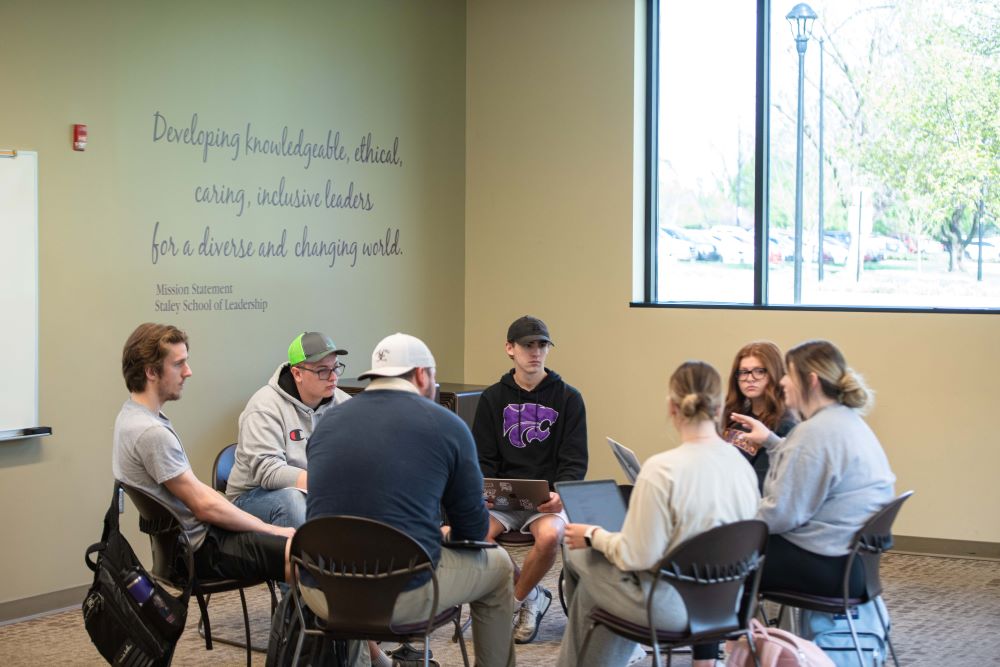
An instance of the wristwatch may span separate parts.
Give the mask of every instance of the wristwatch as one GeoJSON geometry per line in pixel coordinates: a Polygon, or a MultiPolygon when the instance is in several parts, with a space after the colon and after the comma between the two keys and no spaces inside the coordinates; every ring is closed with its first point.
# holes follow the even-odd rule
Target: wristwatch
{"type": "Polygon", "coordinates": [[[596,531],[600,527],[596,526],[590,526],[584,534],[584,540],[587,547],[593,547],[592,541],[592,537],[596,531]]]}

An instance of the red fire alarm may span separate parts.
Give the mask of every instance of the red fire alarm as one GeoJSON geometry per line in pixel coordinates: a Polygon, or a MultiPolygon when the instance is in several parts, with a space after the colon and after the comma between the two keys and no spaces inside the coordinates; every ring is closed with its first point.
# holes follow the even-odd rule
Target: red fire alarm
{"type": "Polygon", "coordinates": [[[87,125],[83,124],[73,124],[73,149],[76,151],[83,151],[86,149],[88,134],[87,125]]]}

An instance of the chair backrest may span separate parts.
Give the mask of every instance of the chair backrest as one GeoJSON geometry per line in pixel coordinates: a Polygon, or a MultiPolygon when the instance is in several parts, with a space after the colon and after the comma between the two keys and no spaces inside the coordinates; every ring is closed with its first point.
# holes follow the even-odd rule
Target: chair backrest
{"type": "MultiPolygon", "coordinates": [[[[748,520],[718,526],[691,538],[676,547],[664,558],[659,567],[660,578],[656,581],[650,594],[648,608],[651,614],[655,606],[655,591],[661,580],[666,580],[682,596],[688,615],[689,631],[692,635],[733,631],[747,626],[752,615],[768,534],[767,524],[758,520],[748,520]]],[[[650,614],[651,628],[654,620],[650,614]]]]}
{"type": "Polygon", "coordinates": [[[867,600],[873,599],[882,594],[882,586],[880,576],[880,560],[882,553],[892,548],[892,526],[904,502],[912,495],[914,491],[907,491],[889,502],[869,518],[856,534],[852,544],[852,549],[846,565],[843,589],[845,600],[848,596],[849,582],[853,561],[856,557],[860,558],[864,568],[867,600]]]}
{"type": "Polygon", "coordinates": [[[235,462],[235,452],[237,444],[233,443],[223,448],[217,456],[213,464],[212,475],[211,477],[213,489],[220,492],[225,493],[230,475],[235,462]]]}
{"type": "Polygon", "coordinates": [[[161,580],[177,584],[187,583],[187,579],[180,581],[175,580],[179,574],[189,578],[193,571],[192,555],[187,547],[187,537],[182,531],[179,519],[172,510],[159,500],[140,489],[121,483],[126,493],[139,512],[140,517],[139,526],[142,533],[149,534],[153,563],[150,573],[161,580]],[[186,573],[175,572],[174,568],[180,561],[188,568],[186,573]]]}
{"type": "Polygon", "coordinates": [[[437,586],[430,557],[422,546],[402,531],[377,520],[351,516],[328,516],[309,520],[297,530],[292,540],[290,553],[296,585],[301,581],[303,568],[310,574],[324,594],[328,608],[325,629],[328,633],[349,636],[377,638],[392,633],[391,619],[397,596],[415,576],[428,572],[434,583],[433,603],[428,622],[435,617],[437,603],[437,586]]]}

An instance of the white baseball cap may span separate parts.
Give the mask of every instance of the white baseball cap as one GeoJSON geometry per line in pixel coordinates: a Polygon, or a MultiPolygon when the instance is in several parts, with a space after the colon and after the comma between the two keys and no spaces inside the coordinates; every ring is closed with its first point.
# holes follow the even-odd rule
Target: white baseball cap
{"type": "Polygon", "coordinates": [[[396,377],[405,374],[418,367],[425,368],[436,366],[435,360],[431,352],[424,342],[413,336],[402,333],[396,333],[381,340],[376,346],[372,354],[372,368],[357,377],[363,379],[377,377],[396,377]]]}

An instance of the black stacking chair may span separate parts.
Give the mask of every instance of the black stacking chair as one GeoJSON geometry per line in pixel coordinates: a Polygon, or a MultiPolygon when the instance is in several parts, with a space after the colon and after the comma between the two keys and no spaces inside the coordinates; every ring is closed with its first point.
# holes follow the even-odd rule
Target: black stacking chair
{"type": "MultiPolygon", "coordinates": [[[[742,634],[746,635],[752,651],[754,646],[748,626],[754,612],[757,590],[768,533],[766,524],[758,520],[749,520],[719,526],[691,538],[674,548],[658,565],[658,573],[647,598],[647,624],[643,625],[632,623],[599,607],[594,608],[589,615],[591,622],[584,639],[580,655],[581,664],[586,664],[586,650],[595,626],[602,625],[621,636],[653,648],[654,665],[661,666],[660,649],[666,647],[668,667],[674,648],[724,640],[742,634]],[[683,600],[688,616],[688,627],[681,631],[659,630],[652,623],[658,592],[667,587],[675,589],[683,600]]],[[[755,665],[759,661],[754,653],[755,665]]]]}
{"type": "Polygon", "coordinates": [[[247,648],[247,667],[252,665],[250,629],[248,613],[244,589],[264,583],[270,584],[272,599],[272,612],[276,602],[273,583],[262,580],[202,580],[196,578],[193,565],[193,552],[173,510],[142,490],[122,483],[123,487],[140,514],[140,530],[149,535],[153,561],[153,566],[150,572],[160,583],[182,589],[187,582],[193,580],[192,591],[198,602],[201,613],[207,650],[213,650],[213,641],[208,610],[208,604],[211,594],[239,590],[242,607],[246,642],[242,644],[221,639],[217,641],[247,648]],[[186,571],[178,572],[174,568],[182,562],[186,571]]]}
{"type": "MultiPolygon", "coordinates": [[[[327,516],[310,520],[297,531],[291,543],[292,586],[300,627],[305,628],[299,638],[292,663],[297,665],[305,634],[319,635],[335,641],[368,639],[380,641],[406,642],[420,639],[424,640],[424,666],[429,665],[429,636],[435,629],[449,623],[454,624],[465,666],[470,666],[461,626],[461,605],[438,610],[438,583],[429,555],[421,545],[400,530],[376,520],[350,516],[327,516]],[[433,588],[433,602],[427,619],[415,623],[396,625],[391,620],[397,598],[414,576],[429,573],[433,588]],[[302,612],[303,606],[300,589],[302,576],[307,572],[315,582],[311,584],[322,591],[327,603],[327,616],[318,618],[320,628],[309,628],[302,612]]],[[[337,653],[342,661],[346,661],[345,650],[337,653]]]]}
{"type": "MultiPolygon", "coordinates": [[[[907,491],[890,502],[869,518],[854,537],[844,570],[843,577],[842,595],[837,597],[826,597],[785,590],[761,590],[760,598],[781,604],[778,620],[779,624],[786,605],[821,612],[845,615],[855,646],[859,663],[863,667],[865,663],[852,616],[849,612],[850,608],[873,601],[880,597],[883,589],[880,576],[881,555],[893,546],[891,530],[896,517],[904,502],[912,495],[914,491],[907,491]],[[850,576],[854,562],[860,557],[865,576],[865,589],[860,597],[850,597],[849,592],[850,576]]],[[[876,604],[876,608],[895,666],[899,665],[889,634],[888,619],[883,617],[881,608],[876,604]]]]}

